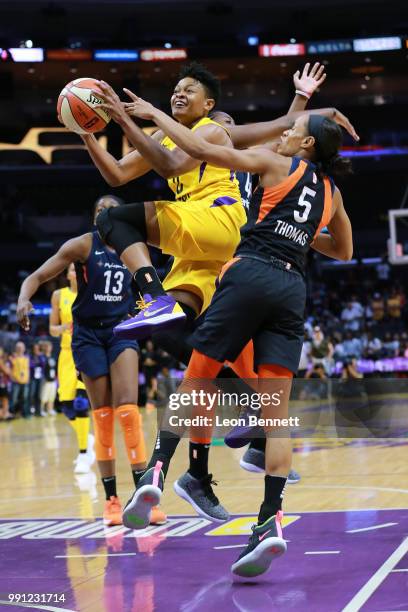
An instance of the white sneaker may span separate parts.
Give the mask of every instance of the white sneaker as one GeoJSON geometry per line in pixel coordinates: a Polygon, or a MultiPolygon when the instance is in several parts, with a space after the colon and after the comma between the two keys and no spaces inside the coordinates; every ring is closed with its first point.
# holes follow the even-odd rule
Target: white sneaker
{"type": "Polygon", "coordinates": [[[80,453],[76,461],[74,471],[75,474],[86,474],[90,472],[90,466],[88,458],[86,454],[87,453],[80,453]]]}
{"type": "Polygon", "coordinates": [[[48,413],[48,415],[53,416],[57,415],[57,412],[53,409],[51,409],[48,413]]]}
{"type": "Polygon", "coordinates": [[[89,435],[88,433],[88,438],[87,453],[86,453],[88,461],[90,466],[95,462],[96,456],[94,449],[94,443],[95,439],[94,435],[90,433],[89,435]]]}

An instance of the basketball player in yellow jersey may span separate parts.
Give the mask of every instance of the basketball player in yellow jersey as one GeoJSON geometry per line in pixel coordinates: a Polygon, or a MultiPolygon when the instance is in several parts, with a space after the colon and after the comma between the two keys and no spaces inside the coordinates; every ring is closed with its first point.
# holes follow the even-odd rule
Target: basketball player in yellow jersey
{"type": "MultiPolygon", "coordinates": [[[[113,247],[134,276],[147,306],[138,316],[117,327],[116,332],[124,336],[142,337],[148,335],[157,327],[169,325],[186,317],[176,300],[191,308],[196,315],[202,311],[214,289],[214,281],[220,270],[220,263],[225,262],[235,249],[239,236],[239,229],[245,220],[234,172],[224,171],[194,159],[164,137],[160,131],[150,137],[135,125],[114,91],[106,83],[100,82],[107,108],[136,149],[118,161],[100,147],[92,135],[82,136],[92,158],[106,180],[114,186],[126,183],[153,168],[162,176],[168,179],[176,195],[176,202],[144,202],[104,212],[98,218],[98,228],[103,239],[113,247]],[[156,246],[176,257],[174,267],[165,283],[165,288],[171,295],[166,294],[151,263],[146,243],[156,246]]],[[[231,137],[225,128],[208,119],[208,114],[214,107],[219,95],[219,83],[215,76],[199,64],[191,64],[183,68],[171,99],[172,114],[177,121],[194,131],[209,143],[232,147],[231,137]]],[[[234,145],[245,147],[277,136],[293,122],[289,117],[274,122],[234,128],[234,145]]],[[[335,110],[329,109],[328,114],[333,114],[335,110]]]]}
{"type": "Polygon", "coordinates": [[[63,411],[69,420],[76,434],[79,452],[75,464],[74,473],[89,473],[91,466],[95,459],[93,448],[93,435],[89,434],[90,420],[88,413],[88,401],[86,396],[84,384],[78,379],[71,348],[72,336],[72,306],[77,294],[77,284],[74,263],[68,267],[67,276],[70,286],[54,291],[51,297],[51,310],[49,324],[50,335],[60,338],[60,351],[58,359],[58,393],[63,411]]]}

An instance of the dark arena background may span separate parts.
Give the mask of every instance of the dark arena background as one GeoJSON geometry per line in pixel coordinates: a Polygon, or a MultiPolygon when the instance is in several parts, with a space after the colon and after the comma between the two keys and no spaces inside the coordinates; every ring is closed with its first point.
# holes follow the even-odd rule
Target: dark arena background
{"type": "MultiPolygon", "coordinates": [[[[0,1],[0,462],[0,609],[93,612],[205,612],[215,609],[240,612],[408,612],[408,288],[408,3],[391,0],[213,0],[102,0],[0,1]],[[215,429],[209,459],[217,496],[231,516],[224,522],[212,523],[173,491],[173,484],[188,467],[188,439],[182,440],[171,464],[160,506],[168,520],[137,531],[106,519],[106,499],[93,451],[88,445],[85,465],[74,418],[67,418],[55,389],[64,382],[55,373],[61,339],[50,331],[51,294],[69,285],[65,271],[42,285],[34,295],[30,331],[23,331],[17,322],[17,300],[22,282],[67,240],[92,230],[94,202],[108,193],[129,203],[173,199],[166,180],[153,171],[120,187],[108,186],[95,166],[80,137],[57,122],[57,95],[70,80],[86,77],[108,82],[125,102],[124,86],[170,115],[170,99],[182,66],[192,60],[202,63],[221,80],[222,94],[216,108],[230,114],[238,125],[271,120],[286,114],[295,93],[293,74],[308,62],[324,64],[327,77],[306,108],[336,108],[350,120],[361,140],[355,141],[344,129],[341,155],[351,160],[354,174],[338,182],[353,229],[353,256],[342,262],[309,250],[304,343],[289,410],[303,419],[300,431],[293,431],[293,477],[285,490],[283,527],[288,552],[274,561],[272,571],[250,581],[235,581],[229,568],[246,545],[263,497],[265,454],[261,466],[248,458],[248,448],[231,449],[223,442],[229,427],[215,429]]],[[[182,379],[186,367],[153,340],[140,341],[139,372],[132,373],[139,397],[148,459],[155,444],[158,416],[182,379]]],[[[119,425],[115,426],[117,486],[122,508],[135,488],[119,425]]],[[[95,137],[116,160],[133,149],[114,119],[95,137]]],[[[168,257],[152,247],[152,261],[162,279],[169,267],[168,257]]],[[[239,406],[222,407],[220,415],[239,417],[239,406]]],[[[150,135],[152,122],[136,120],[150,135]]]]}

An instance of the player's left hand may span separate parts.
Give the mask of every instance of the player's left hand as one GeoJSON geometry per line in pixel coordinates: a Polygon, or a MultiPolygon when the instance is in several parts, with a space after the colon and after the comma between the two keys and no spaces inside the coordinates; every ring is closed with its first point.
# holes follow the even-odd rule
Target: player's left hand
{"type": "Polygon", "coordinates": [[[113,89],[109,84],[103,81],[99,81],[100,91],[93,91],[94,95],[100,98],[102,92],[104,102],[98,106],[105,109],[109,113],[113,120],[117,122],[127,117],[124,107],[124,103],[122,103],[119,97],[113,89]]]}
{"type": "Polygon", "coordinates": [[[33,307],[32,303],[28,300],[19,300],[17,306],[17,310],[16,314],[18,323],[24,331],[28,331],[30,329],[30,325],[29,314],[33,311],[33,307]]]}
{"type": "Polygon", "coordinates": [[[146,101],[139,97],[128,89],[124,88],[123,91],[131,98],[132,102],[126,103],[124,105],[126,111],[129,115],[148,120],[152,120],[154,116],[155,107],[150,103],[146,101]]]}
{"type": "Polygon", "coordinates": [[[306,63],[304,67],[301,76],[299,69],[293,76],[293,80],[295,89],[302,91],[311,96],[316,90],[326,79],[325,66],[317,61],[310,70],[310,63],[306,63]]]}

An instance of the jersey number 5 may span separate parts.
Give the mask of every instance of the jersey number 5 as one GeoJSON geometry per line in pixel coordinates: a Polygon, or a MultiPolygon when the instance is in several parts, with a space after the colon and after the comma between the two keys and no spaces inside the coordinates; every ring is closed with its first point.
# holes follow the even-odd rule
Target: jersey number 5
{"type": "Polygon", "coordinates": [[[296,222],[301,223],[306,222],[310,213],[312,205],[310,202],[305,199],[307,196],[314,197],[316,196],[316,191],[313,190],[306,186],[303,189],[298,202],[298,207],[304,207],[304,210],[300,212],[298,210],[294,210],[294,218],[296,222]]]}

